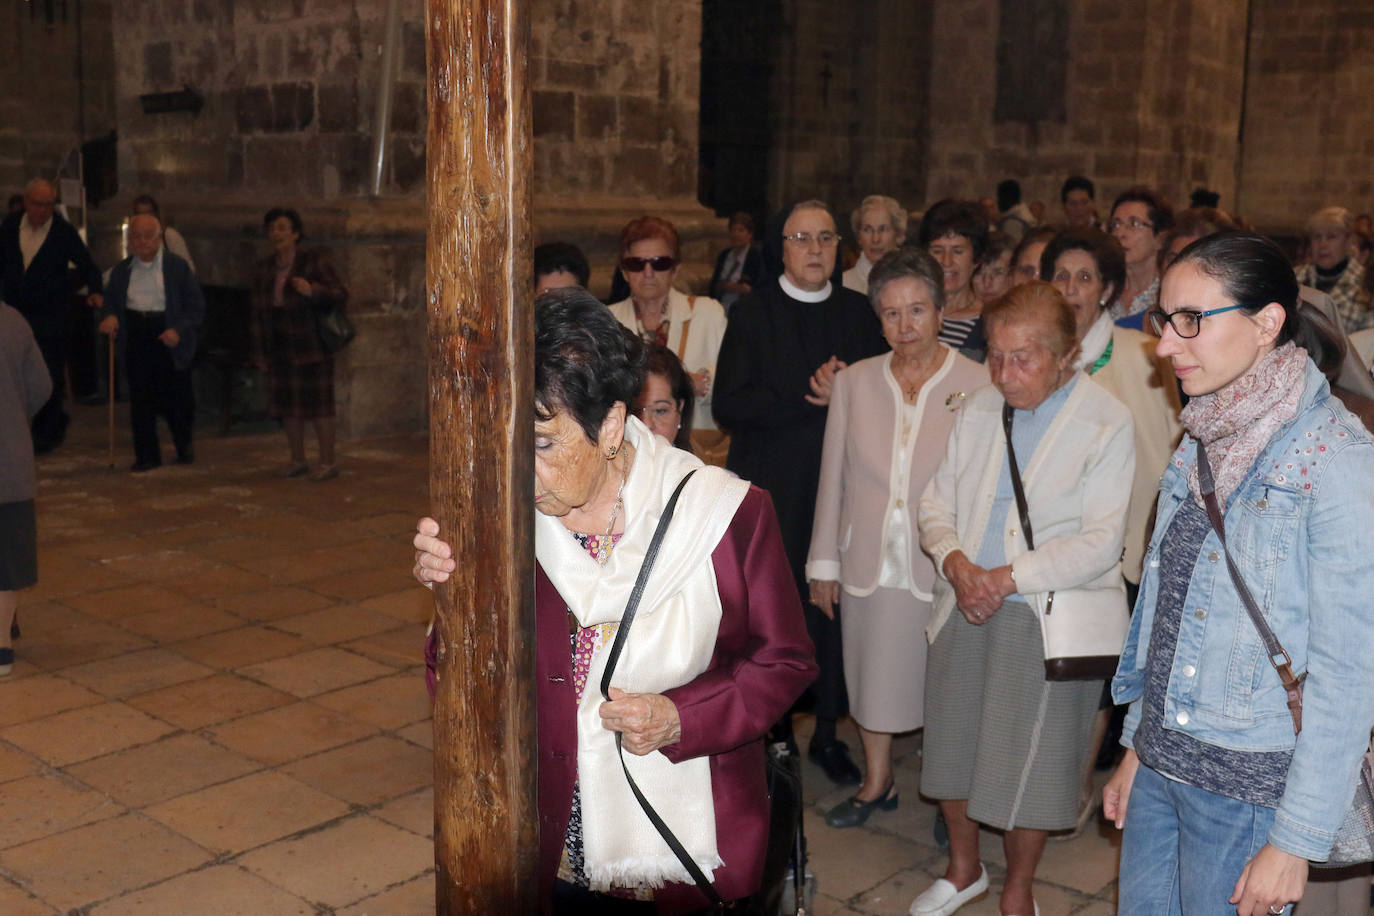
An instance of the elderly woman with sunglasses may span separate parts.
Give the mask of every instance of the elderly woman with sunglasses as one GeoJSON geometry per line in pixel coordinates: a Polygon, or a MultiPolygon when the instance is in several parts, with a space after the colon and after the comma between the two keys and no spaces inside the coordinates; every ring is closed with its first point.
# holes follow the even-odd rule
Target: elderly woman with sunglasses
{"type": "Polygon", "coordinates": [[[661,343],[678,356],[692,380],[695,399],[692,423],[694,439],[702,439],[700,452],[711,450],[719,436],[711,411],[711,395],[717,359],[726,326],[725,311],[718,301],[702,296],[688,296],[673,287],[682,258],[678,233],[670,222],[650,215],[631,219],[620,235],[620,272],[632,289],[630,297],[610,306],[611,311],[623,325],[641,336],[646,343],[661,343]]]}
{"type": "Polygon", "coordinates": [[[1185,247],[1163,277],[1158,307],[1147,314],[1189,402],[1180,417],[1188,434],[1167,467],[1135,612],[1112,687],[1116,702],[1131,704],[1121,739],[1127,754],[1104,792],[1104,813],[1124,829],[1118,895],[1121,915],[1261,916],[1284,913],[1305,894],[1310,860],[1325,861],[1354,796],[1357,768],[1374,722],[1374,671],[1367,659],[1374,638],[1374,568],[1359,537],[1374,517],[1374,443],[1359,421],[1340,404],[1309,354],[1321,349],[1299,307],[1299,288],[1284,253],[1266,238],[1221,232],[1185,247]],[[1302,678],[1300,734],[1275,653],[1272,663],[1244,594],[1228,573],[1228,552],[1256,608],[1302,678]]]}

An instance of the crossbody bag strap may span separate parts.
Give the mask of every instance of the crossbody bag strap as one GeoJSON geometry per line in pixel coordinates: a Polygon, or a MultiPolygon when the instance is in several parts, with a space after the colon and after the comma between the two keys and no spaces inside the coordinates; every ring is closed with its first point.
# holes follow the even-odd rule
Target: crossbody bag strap
{"type": "MultiPolygon", "coordinates": [[[[1014,408],[1008,403],[1004,402],[1002,414],[1010,476],[1023,534],[1028,550],[1034,550],[1034,541],[1027,503],[1012,442],[1012,431],[1014,408]]],[[[1047,615],[1052,612],[1054,592],[1049,591],[1045,611],[1047,615]]]]}
{"type": "Polygon", "coordinates": [[[1302,682],[1293,672],[1291,659],[1264,617],[1242,577],[1227,547],[1223,516],[1215,494],[1214,478],[1205,447],[1198,439],[1196,445],[1199,486],[1211,525],[1221,542],[1231,580],[1265,648],[1269,661],[1278,674],[1287,695],[1287,703],[1293,722],[1295,734],[1300,733],[1302,725],[1302,682]]]}
{"type": "MultiPolygon", "coordinates": [[[[695,469],[684,476],[672,494],[661,515],[616,632],[600,684],[600,690],[604,698],[609,701],[610,683],[664,536],[674,514],[681,492],[696,471],[695,469]]],[[[622,746],[622,733],[616,731],[615,740],[618,754],[628,785],[644,813],[699,888],[715,908],[723,907],[723,900],[684,846],[673,833],[640,790],[628,769],[622,746]]]]}
{"type": "Polygon", "coordinates": [[[688,317],[682,324],[677,352],[681,359],[685,359],[686,353],[686,346],[695,303],[697,297],[693,295],[688,297],[689,311],[688,317]]]}

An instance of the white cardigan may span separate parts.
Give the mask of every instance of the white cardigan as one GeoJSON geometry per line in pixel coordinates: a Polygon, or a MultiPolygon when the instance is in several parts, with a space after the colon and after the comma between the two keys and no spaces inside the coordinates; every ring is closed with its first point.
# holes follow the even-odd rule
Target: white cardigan
{"type": "MultiPolygon", "coordinates": [[[[669,321],[668,348],[677,355],[688,373],[707,372],[709,376],[705,394],[694,398],[693,429],[716,429],[711,412],[711,392],[714,382],[718,355],[726,327],[726,315],[719,301],[703,296],[690,297],[675,289],[670,289],[667,317],[669,321]],[[685,347],[681,335],[684,324],[690,321],[685,347]]],[[[632,299],[628,298],[608,306],[615,317],[628,329],[637,332],[637,323],[632,299]]]]}
{"type": "MultiPolygon", "coordinates": [[[[1008,514],[1004,545],[1020,595],[1041,615],[1048,592],[1077,588],[1121,587],[1121,559],[1134,467],[1133,421],[1128,410],[1091,379],[1080,374],[1075,386],[1031,456],[1018,456],[1037,548],[1027,552],[1015,506],[1008,514]]],[[[984,536],[1007,449],[1002,422],[1003,397],[991,385],[973,394],[956,419],[941,465],[921,496],[918,520],[922,548],[931,556],[937,572],[933,612],[927,635],[932,642],[955,607],[955,593],[943,570],[944,561],[956,549],[975,560],[984,536]]]]}

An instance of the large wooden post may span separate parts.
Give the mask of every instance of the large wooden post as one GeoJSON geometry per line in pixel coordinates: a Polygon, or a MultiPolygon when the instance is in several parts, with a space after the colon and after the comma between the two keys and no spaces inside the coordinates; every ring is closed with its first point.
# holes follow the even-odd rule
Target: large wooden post
{"type": "Polygon", "coordinates": [[[532,503],[532,348],[530,220],[531,122],[526,58],[529,32],[527,0],[426,0],[428,83],[428,290],[432,508],[459,562],[450,584],[435,589],[438,631],[444,648],[434,709],[436,910],[440,914],[530,913],[536,909],[537,818],[534,689],[532,503]]]}

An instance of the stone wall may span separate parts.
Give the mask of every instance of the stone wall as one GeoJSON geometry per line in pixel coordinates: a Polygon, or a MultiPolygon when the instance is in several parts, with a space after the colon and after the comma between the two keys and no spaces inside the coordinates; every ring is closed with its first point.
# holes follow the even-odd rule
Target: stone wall
{"type": "Polygon", "coordinates": [[[1254,14],[1245,115],[1240,208],[1260,227],[1278,231],[1300,229],[1309,215],[1325,205],[1343,205],[1358,213],[1374,211],[1374,107],[1369,101],[1374,79],[1374,5],[1357,0],[1252,0],[1254,14]]]}
{"type": "Polygon", "coordinates": [[[876,193],[888,194],[912,206],[924,196],[927,168],[927,97],[935,83],[931,75],[932,38],[929,3],[863,3],[842,11],[823,0],[794,0],[784,5],[783,35],[773,79],[773,147],[769,156],[769,197],[773,207],[804,196],[824,199],[836,210],[842,233],[849,235],[847,213],[865,196],[876,193]]]}
{"type": "Polygon", "coordinates": [[[53,178],[65,160],[68,165],[67,177],[75,177],[75,160],[67,157],[84,140],[108,134],[115,124],[114,88],[108,76],[112,69],[113,51],[110,29],[112,0],[84,0],[79,4],[59,4],[53,9],[54,20],[49,24],[44,3],[9,3],[0,35],[0,154],[0,189],[6,197],[21,190],[28,179],[38,176],[53,178]]]}
{"type": "Polygon", "coordinates": [[[703,286],[715,250],[725,239],[724,225],[696,201],[701,0],[533,0],[530,61],[533,103],[535,231],[537,241],[566,240],[582,246],[593,266],[592,290],[603,297],[609,289],[618,233],[629,218],[649,211],[672,220],[682,236],[688,267],[681,279],[689,286],[703,286]]]}
{"type": "Polygon", "coordinates": [[[1234,166],[1244,58],[1245,6],[1225,0],[1138,0],[1132,4],[1105,0],[1065,0],[1069,5],[1064,120],[998,120],[995,116],[999,3],[994,0],[939,0],[934,5],[934,56],[930,97],[927,202],[947,196],[991,197],[998,179],[1019,177],[1026,198],[1045,201],[1050,218],[1060,218],[1058,188],[1070,174],[1086,174],[1098,184],[1098,206],[1104,217],[1114,195],[1136,181],[1153,185],[1175,200],[1186,200],[1190,189],[1201,184],[1222,191],[1224,205],[1234,194],[1234,166]]]}

